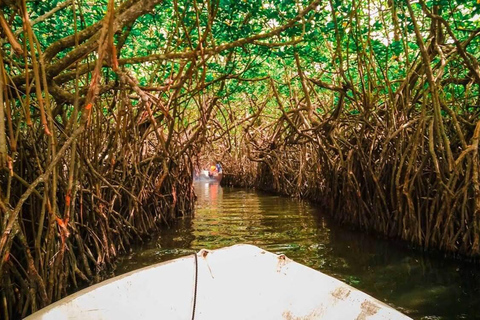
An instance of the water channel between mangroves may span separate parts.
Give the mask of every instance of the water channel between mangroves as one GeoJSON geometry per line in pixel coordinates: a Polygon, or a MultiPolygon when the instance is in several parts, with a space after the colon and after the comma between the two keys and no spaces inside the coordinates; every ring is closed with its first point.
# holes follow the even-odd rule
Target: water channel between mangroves
{"type": "Polygon", "coordinates": [[[194,218],[180,218],[177,223],[162,230],[159,236],[135,248],[133,252],[120,260],[115,273],[120,274],[160,262],[187,255],[204,248],[213,249],[241,243],[253,244],[272,252],[286,254],[289,258],[337,278],[367,293],[416,319],[470,319],[480,317],[480,274],[478,266],[436,256],[432,257],[393,242],[367,235],[337,224],[329,217],[321,213],[321,208],[316,208],[306,202],[243,189],[223,188],[216,184],[196,183],[195,188],[198,198],[194,218]]]}

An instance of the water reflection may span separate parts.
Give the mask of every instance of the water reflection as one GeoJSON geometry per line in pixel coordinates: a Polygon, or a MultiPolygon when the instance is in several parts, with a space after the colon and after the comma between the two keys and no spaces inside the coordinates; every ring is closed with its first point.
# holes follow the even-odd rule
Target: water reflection
{"type": "Polygon", "coordinates": [[[294,260],[331,275],[360,289],[418,319],[468,319],[480,316],[480,280],[475,266],[440,258],[432,258],[398,244],[383,240],[338,226],[312,206],[304,202],[245,190],[222,188],[218,184],[200,183],[195,186],[198,199],[194,218],[183,218],[170,228],[165,228],[159,237],[141,246],[119,263],[117,274],[192,253],[202,248],[217,248],[240,243],[251,243],[276,253],[284,253],[294,260]]]}

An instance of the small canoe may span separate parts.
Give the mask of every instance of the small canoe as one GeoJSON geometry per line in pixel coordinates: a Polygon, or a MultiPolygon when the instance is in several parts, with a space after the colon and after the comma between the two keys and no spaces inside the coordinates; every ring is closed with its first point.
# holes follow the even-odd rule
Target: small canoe
{"type": "Polygon", "coordinates": [[[207,170],[202,170],[198,175],[194,177],[194,180],[204,182],[216,182],[220,183],[222,179],[223,175],[223,173],[216,173],[215,175],[211,176],[209,175],[209,171],[207,170]]]}
{"type": "Polygon", "coordinates": [[[249,319],[411,319],[398,311],[366,294],[342,282],[315,270],[295,262],[282,255],[277,255],[251,245],[238,245],[216,250],[202,250],[197,254],[188,256],[141,269],[105,281],[67,297],[29,316],[28,320],[49,319],[193,319],[202,320],[249,319]]]}

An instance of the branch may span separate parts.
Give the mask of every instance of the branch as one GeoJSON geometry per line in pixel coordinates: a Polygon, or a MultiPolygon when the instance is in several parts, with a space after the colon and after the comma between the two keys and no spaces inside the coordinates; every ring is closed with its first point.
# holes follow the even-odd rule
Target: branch
{"type": "Polygon", "coordinates": [[[311,78],[308,78],[309,81],[320,87],[334,91],[340,92],[344,92],[346,91],[344,87],[336,86],[332,84],[329,84],[320,80],[311,78]]]}
{"type": "MultiPolygon", "coordinates": [[[[78,38],[79,42],[86,41],[68,53],[62,58],[51,64],[46,67],[46,73],[51,78],[56,76],[66,69],[98,48],[98,41],[100,37],[103,20],[78,33],[78,38]]],[[[141,16],[149,12],[158,4],[163,0],[147,0],[139,1],[129,0],[120,6],[115,17],[113,24],[115,33],[131,23],[141,16]]],[[[64,38],[56,42],[47,48],[44,53],[44,59],[47,64],[58,53],[65,49],[75,45],[75,35],[64,38]]],[[[18,87],[25,83],[25,74],[23,74],[12,78],[13,83],[18,87]]]]}
{"type": "Polygon", "coordinates": [[[32,192],[34,192],[37,185],[45,181],[49,176],[55,167],[58,162],[63,159],[64,154],[75,140],[84,130],[84,125],[80,125],[73,133],[54,157],[49,165],[45,170],[43,174],[36,178],[30,185],[20,198],[13,210],[8,210],[6,215],[8,218],[8,222],[0,240],[0,272],[1,274],[4,260],[5,262],[4,256],[10,249],[6,246],[10,237],[14,236],[10,234],[14,227],[16,221],[25,201],[28,199],[32,192]]]}
{"type": "Polygon", "coordinates": [[[24,54],[22,47],[18,42],[15,36],[9,26],[3,15],[3,11],[1,9],[0,12],[0,25],[1,29],[3,29],[5,35],[12,48],[15,52],[17,54],[20,56],[24,54]]]}
{"type": "MultiPolygon", "coordinates": [[[[55,57],[58,53],[67,48],[71,47],[75,45],[75,34],[73,34],[57,41],[51,45],[46,49],[44,53],[45,57],[45,61],[49,61],[55,57]]],[[[81,43],[88,39],[98,32],[101,29],[103,24],[103,20],[98,22],[77,33],[79,43],[81,43]]],[[[121,14],[130,8],[137,0],[128,0],[120,5],[120,7],[116,11],[117,16],[121,14]]]]}
{"type": "MultiPolygon", "coordinates": [[[[47,19],[48,18],[58,11],[66,7],[72,3],[73,3],[74,0],[68,0],[62,3],[58,3],[57,6],[48,12],[42,15],[31,21],[30,22],[31,26],[32,26],[47,19]]],[[[23,30],[22,29],[19,29],[14,32],[14,33],[17,37],[23,30]]]]}
{"type": "MultiPolygon", "coordinates": [[[[273,43],[271,44],[258,42],[258,40],[266,39],[280,34],[284,31],[291,27],[317,6],[320,2],[320,0],[315,0],[295,17],[282,26],[275,28],[268,32],[255,35],[250,37],[239,39],[235,41],[217,46],[214,48],[208,48],[200,50],[194,50],[182,52],[175,52],[163,54],[154,54],[147,56],[122,59],[118,60],[119,65],[136,64],[148,62],[168,60],[191,59],[201,56],[214,55],[226,50],[252,43],[253,44],[265,46],[281,46],[290,44],[289,42],[281,43],[273,43]]],[[[58,72],[54,72],[58,83],[63,83],[74,79],[76,74],[75,72],[68,72],[70,73],[59,75],[63,69],[58,72]]],[[[79,66],[79,74],[84,74],[91,71],[95,66],[95,62],[88,64],[83,64],[79,66]]],[[[50,70],[65,68],[75,62],[73,61],[67,66],[60,66],[56,67],[52,66],[50,70]]]]}

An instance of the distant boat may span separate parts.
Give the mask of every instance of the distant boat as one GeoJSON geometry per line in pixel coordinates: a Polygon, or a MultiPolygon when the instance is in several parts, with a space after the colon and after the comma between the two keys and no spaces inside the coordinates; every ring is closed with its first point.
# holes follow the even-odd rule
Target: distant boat
{"type": "Polygon", "coordinates": [[[216,182],[220,183],[222,179],[223,175],[223,173],[215,173],[212,175],[210,175],[208,170],[201,170],[198,175],[197,174],[194,178],[194,180],[198,181],[209,182],[216,182]]]}
{"type": "Polygon", "coordinates": [[[283,255],[277,255],[251,245],[238,245],[216,250],[202,250],[196,254],[151,266],[110,279],[67,297],[25,318],[29,320],[45,319],[194,319],[198,320],[285,319],[411,319],[387,305],[356,289],[338,280],[293,261],[283,255]]]}

